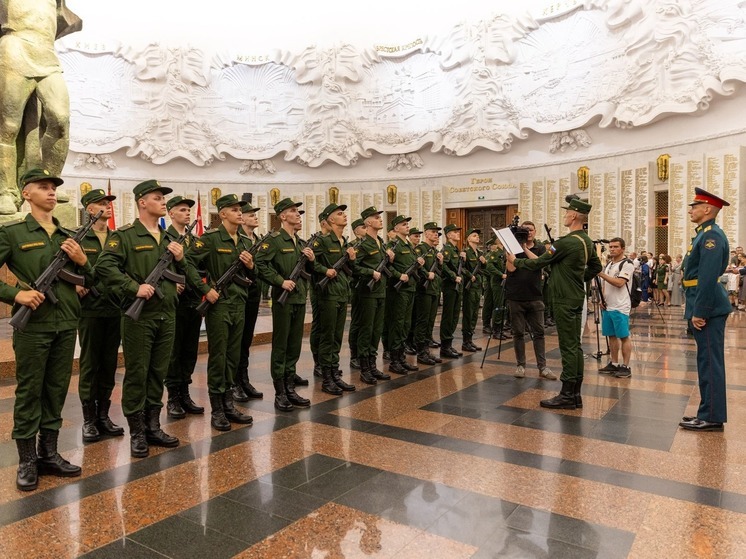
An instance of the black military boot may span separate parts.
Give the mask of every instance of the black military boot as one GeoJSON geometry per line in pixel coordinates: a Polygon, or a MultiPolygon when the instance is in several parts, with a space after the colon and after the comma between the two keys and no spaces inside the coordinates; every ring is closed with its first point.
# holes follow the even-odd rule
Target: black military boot
{"type": "Polygon", "coordinates": [[[309,382],[308,380],[301,377],[296,373],[295,373],[292,378],[293,382],[293,386],[309,386],[309,382]]]}
{"type": "Polygon", "coordinates": [[[342,391],[347,392],[352,392],[356,391],[356,387],[353,385],[348,383],[342,379],[342,371],[336,366],[332,368],[332,377],[334,382],[342,391]]]}
{"type": "Polygon", "coordinates": [[[148,456],[149,452],[148,444],[145,437],[144,412],[141,411],[126,417],[130,432],[130,442],[131,456],[135,458],[143,458],[148,456]]]}
{"type": "Polygon", "coordinates": [[[168,396],[167,405],[167,414],[169,418],[176,419],[181,419],[187,416],[181,405],[180,398],[180,391],[179,387],[174,386],[172,387],[167,387],[168,396]]]}
{"type": "Polygon", "coordinates": [[[408,340],[404,345],[404,354],[407,355],[415,355],[417,354],[416,350],[412,347],[412,345],[408,340]]]}
{"type": "Polygon", "coordinates": [[[361,381],[367,384],[372,385],[376,385],[378,380],[373,376],[370,365],[371,361],[370,357],[359,357],[360,365],[361,365],[360,376],[361,381]]]}
{"type": "Polygon", "coordinates": [[[351,369],[360,370],[361,368],[360,363],[358,358],[357,349],[350,348],[350,367],[351,369]]]}
{"type": "Polygon", "coordinates": [[[227,391],[223,396],[223,407],[226,418],[232,423],[245,424],[253,424],[253,417],[243,413],[235,407],[230,391],[227,391]]]}
{"type": "Polygon", "coordinates": [[[210,393],[209,397],[211,408],[211,416],[210,423],[213,428],[219,431],[227,431],[231,430],[231,425],[225,415],[223,401],[223,395],[210,393]]]}
{"type": "Polygon", "coordinates": [[[283,379],[274,379],[273,383],[275,390],[275,395],[274,406],[277,410],[282,411],[293,411],[293,405],[289,401],[286,395],[284,381],[283,379]]]}
{"type": "Polygon", "coordinates": [[[38,485],[38,474],[36,444],[36,437],[27,439],[16,439],[16,443],[19,457],[19,461],[16,484],[18,489],[22,491],[32,491],[36,489],[38,485]]]}
{"type": "Polygon", "coordinates": [[[231,394],[234,401],[241,402],[246,402],[249,400],[248,396],[243,389],[243,387],[238,383],[231,386],[228,390],[231,394]]]}
{"type": "Polygon", "coordinates": [[[60,477],[75,477],[80,476],[82,471],[80,467],[72,464],[61,457],[57,451],[57,447],[59,432],[55,430],[41,429],[39,433],[38,447],[37,452],[38,457],[37,462],[39,475],[52,475],[60,477]]]}
{"type": "Polygon", "coordinates": [[[248,375],[248,370],[244,370],[239,372],[237,376],[236,383],[240,385],[245,395],[250,399],[263,399],[263,393],[257,390],[250,382],[248,375]]]}
{"type": "Polygon", "coordinates": [[[112,421],[109,415],[111,400],[107,399],[108,400],[98,400],[97,405],[98,429],[100,433],[109,436],[124,436],[124,428],[117,425],[112,421]]]}
{"type": "Polygon", "coordinates": [[[157,406],[152,406],[146,409],[146,416],[145,435],[147,443],[150,445],[166,447],[177,447],[179,444],[179,439],[169,435],[161,429],[160,420],[161,407],[157,406]]]}
{"type": "Polygon", "coordinates": [[[461,357],[462,354],[455,350],[452,346],[451,341],[442,341],[440,349],[440,356],[446,358],[456,358],[461,357]]]}
{"type": "Polygon", "coordinates": [[[96,402],[92,400],[87,400],[85,401],[81,401],[83,415],[82,438],[85,443],[99,441],[101,436],[97,426],[96,402]]]}
{"type": "Polygon", "coordinates": [[[418,344],[417,362],[421,364],[428,365],[435,365],[436,363],[432,356],[429,352],[425,343],[418,344]]]}
{"type": "Polygon", "coordinates": [[[377,359],[375,356],[369,356],[368,359],[369,360],[370,374],[377,380],[390,380],[391,376],[378,369],[376,365],[377,359]]]}
{"type": "Polygon", "coordinates": [[[399,350],[398,352],[400,364],[408,371],[418,371],[420,368],[407,362],[407,354],[405,350],[399,350]]]}
{"type": "Polygon", "coordinates": [[[333,377],[335,370],[333,367],[322,367],[322,391],[332,395],[340,396],[343,392],[342,389],[335,383],[333,377]]]}
{"type": "Polygon", "coordinates": [[[186,413],[191,414],[204,414],[204,407],[197,405],[192,399],[189,392],[189,383],[185,383],[181,385],[180,392],[180,402],[183,409],[186,413]]]}
{"type": "Polygon", "coordinates": [[[566,381],[562,380],[562,387],[560,393],[556,396],[550,399],[540,401],[541,407],[559,409],[576,409],[575,396],[575,382],[571,381],[566,381]]]}
{"type": "Polygon", "coordinates": [[[288,400],[293,406],[298,407],[310,407],[311,401],[303,397],[298,394],[295,390],[295,381],[294,376],[285,377],[285,392],[288,400]]]}
{"type": "Polygon", "coordinates": [[[404,364],[405,355],[403,350],[390,350],[391,359],[389,363],[388,370],[393,373],[404,375],[408,374],[408,370],[404,364]]]}
{"type": "Polygon", "coordinates": [[[322,366],[318,363],[316,356],[314,356],[314,362],[313,375],[314,377],[323,379],[323,370],[322,366]]]}
{"type": "Polygon", "coordinates": [[[575,385],[574,392],[576,408],[578,409],[582,409],[583,405],[581,393],[581,389],[584,377],[582,375],[577,378],[575,385]]]}

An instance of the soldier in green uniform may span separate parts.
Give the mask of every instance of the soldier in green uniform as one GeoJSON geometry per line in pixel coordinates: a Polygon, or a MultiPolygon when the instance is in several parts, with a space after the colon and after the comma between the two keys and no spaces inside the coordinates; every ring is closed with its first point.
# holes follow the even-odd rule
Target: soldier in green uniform
{"type": "Polygon", "coordinates": [[[346,254],[352,262],[356,257],[354,249],[348,245],[342,233],[347,224],[346,205],[329,204],[321,213],[320,220],[327,224],[329,232],[316,239],[313,244],[314,259],[315,284],[324,278],[328,278],[328,283],[325,288],[315,287],[317,291],[317,309],[319,324],[319,356],[323,381],[322,391],[338,396],[344,391],[355,391],[354,386],[342,380],[339,368],[339,358],[347,312],[347,302],[349,298],[349,276],[342,270],[336,271],[333,266],[346,254]]]}
{"type": "Polygon", "coordinates": [[[465,252],[464,271],[466,280],[464,285],[463,298],[462,341],[462,351],[476,352],[483,349],[473,344],[473,336],[476,329],[479,313],[479,307],[481,299],[483,278],[486,274],[484,267],[488,262],[478,247],[481,231],[477,229],[469,229],[466,239],[468,245],[465,252]]]}
{"type": "MultiPolygon", "coordinates": [[[[310,263],[316,258],[311,247],[306,247],[296,233],[302,228],[302,212],[298,208],[302,203],[286,198],[277,203],[273,208],[281,224],[280,230],[272,233],[261,245],[256,256],[256,268],[260,278],[272,285],[272,311],[273,321],[271,363],[271,373],[275,390],[274,407],[281,411],[290,411],[295,407],[310,407],[310,401],[298,394],[295,390],[296,365],[300,355],[303,334],[305,310],[308,287],[308,281],[301,277],[294,281],[289,278],[302,253],[310,263]],[[290,293],[284,305],[279,303],[278,298],[284,290],[290,293]]],[[[307,271],[312,272],[311,265],[307,271]]]]}
{"type": "Polygon", "coordinates": [[[441,347],[439,356],[447,358],[455,358],[463,356],[452,345],[455,330],[457,326],[461,308],[461,291],[463,287],[463,278],[459,271],[459,262],[465,258],[465,253],[460,252],[456,244],[460,239],[461,228],[453,224],[447,224],[443,230],[446,236],[446,241],[442,250],[443,256],[442,281],[443,300],[440,331],[441,347]]]}
{"type": "MultiPolygon", "coordinates": [[[[350,369],[360,370],[360,365],[357,352],[357,339],[360,321],[359,312],[359,298],[356,279],[353,275],[350,281],[350,293],[351,319],[348,334],[348,343],[350,351],[350,369]]],[[[356,239],[355,246],[366,236],[366,230],[364,222],[360,217],[352,222],[352,230],[356,239]]]]}
{"type": "Polygon", "coordinates": [[[435,321],[440,293],[440,277],[437,271],[438,266],[442,264],[443,256],[437,249],[441,229],[436,222],[429,222],[424,225],[424,241],[414,248],[416,256],[425,260],[420,273],[420,280],[417,284],[414,305],[417,309],[418,318],[415,324],[414,341],[418,362],[427,365],[432,365],[442,362],[440,358],[431,354],[429,350],[429,340],[431,339],[435,321]]]}
{"type": "MultiPolygon", "coordinates": [[[[418,309],[416,303],[416,291],[417,285],[421,282],[417,281],[415,283],[415,294],[413,298],[412,312],[411,317],[409,331],[408,331],[404,346],[404,351],[405,355],[417,355],[417,352],[415,348],[414,337],[415,330],[418,319],[418,309]]],[[[411,246],[415,249],[421,242],[422,231],[416,227],[410,227],[407,237],[411,246]]],[[[418,274],[416,278],[419,281],[422,277],[418,274]]]]}
{"type": "Polygon", "coordinates": [[[51,289],[58,302],[53,304],[48,297],[33,288],[32,284],[51,262],[60,249],[72,260],[66,267],[67,271],[83,273],[88,285],[92,285],[93,275],[85,253],[72,238],[73,233],[63,228],[52,214],[57,202],[55,189],[64,182],[45,170],[33,169],[22,175],[19,183],[22,198],[30,203],[31,211],[24,219],[0,226],[0,267],[5,263],[18,280],[14,287],[0,281],[0,300],[14,306],[14,314],[23,305],[33,310],[26,329],[13,331],[13,346],[16,363],[16,382],[12,437],[16,441],[19,457],[16,485],[22,492],[37,489],[39,474],[72,477],[81,475],[81,468],[63,459],[57,451],[57,440],[62,421],[61,415],[70,382],[76,333],[80,312],[80,303],[74,285],[63,281],[56,282],[51,289]]]}
{"type": "MultiPolygon", "coordinates": [[[[244,402],[250,399],[263,399],[263,393],[259,391],[251,384],[248,373],[249,365],[250,349],[253,342],[254,333],[261,299],[260,281],[256,280],[248,287],[244,318],[244,328],[233,392],[234,400],[244,402]]],[[[260,240],[256,233],[256,229],[259,225],[257,212],[260,208],[252,206],[247,202],[242,209],[243,217],[242,230],[246,237],[245,244],[251,250],[257,251],[258,247],[254,248],[260,240]]]]}
{"type": "MultiPolygon", "coordinates": [[[[384,305],[383,326],[381,334],[381,341],[383,348],[383,361],[390,361],[390,341],[391,319],[393,311],[392,306],[393,302],[392,298],[386,297],[384,305]]],[[[397,238],[393,223],[389,223],[387,226],[387,239],[385,245],[384,245],[387,250],[393,246],[397,238]]]]}
{"type": "Polygon", "coordinates": [[[123,314],[121,324],[125,369],[122,391],[122,408],[130,429],[130,449],[132,457],[146,457],[149,453],[149,445],[172,447],[179,446],[178,438],[168,435],[161,429],[160,422],[164,382],[172,351],[175,328],[175,314],[178,298],[177,284],[169,280],[162,281],[159,286],[164,298],[157,297],[154,287],[144,282],[166,250],[174,256],[170,269],[174,276],[185,273],[184,248],[159,225],[159,219],[167,214],[165,196],[173,191],[152,179],[137,184],[133,189],[139,216],[132,225],[126,225],[112,232],[96,265],[96,274],[102,278],[105,288],[121,295],[124,308],[128,308],[138,297],[147,301],[137,322],[123,314]]]}
{"type": "MultiPolygon", "coordinates": [[[[494,298],[491,281],[485,264],[483,268],[485,275],[483,283],[483,295],[484,297],[482,311],[482,325],[483,323],[482,334],[492,334],[491,322],[494,309],[496,303],[494,298]]],[[[491,253],[496,250],[496,246],[493,241],[497,238],[492,234],[485,244],[486,251],[485,258],[488,259],[491,253]]]]}
{"type": "Polygon", "coordinates": [[[506,257],[517,269],[538,270],[551,264],[553,277],[551,286],[558,337],[563,369],[560,378],[562,385],[561,391],[557,396],[540,402],[542,407],[568,409],[575,409],[580,396],[584,370],[584,359],[581,346],[581,327],[583,302],[585,297],[585,285],[602,270],[602,265],[594,249],[591,239],[583,230],[592,206],[581,199],[568,197],[568,204],[565,208],[564,225],[570,229],[570,233],[556,241],[545,254],[539,257],[529,250],[525,251],[526,258],[516,258],[514,254],[507,253],[506,257]]]}
{"type": "Polygon", "coordinates": [[[414,248],[407,239],[411,217],[397,215],[392,221],[393,230],[396,234],[399,241],[393,250],[395,256],[391,268],[392,277],[387,285],[386,304],[390,309],[389,322],[389,332],[390,358],[389,371],[398,374],[406,374],[410,371],[417,371],[418,367],[407,362],[405,352],[405,341],[410,328],[416,283],[414,273],[406,274],[408,270],[415,264],[424,265],[424,259],[419,259],[414,252],[414,248]],[[394,287],[402,281],[399,291],[394,287]]]}
{"type": "Polygon", "coordinates": [[[682,282],[685,289],[686,306],[685,315],[697,345],[697,370],[701,399],[696,416],[682,418],[679,426],[687,430],[700,431],[722,431],[727,420],[726,385],[724,355],[724,333],[726,321],[732,309],[725,289],[718,279],[728,267],[729,253],[729,243],[724,233],[715,221],[719,212],[728,202],[700,188],[695,188],[695,196],[689,211],[691,221],[697,225],[695,236],[684,260],[684,273],[682,282]]]}
{"type": "MultiPolygon", "coordinates": [[[[175,333],[173,347],[165,380],[165,385],[168,393],[167,408],[167,416],[174,419],[184,418],[188,414],[204,414],[204,407],[198,405],[192,400],[189,390],[198,356],[200,334],[202,323],[202,317],[196,309],[202,299],[202,294],[188,283],[176,285],[179,292],[179,301],[176,311],[175,333]]],[[[183,234],[191,221],[191,209],[196,202],[179,196],[174,196],[167,201],[167,208],[171,223],[166,232],[173,238],[177,238],[183,234]]],[[[184,244],[186,255],[193,249],[196,237],[190,233],[185,239],[184,244]]]]}
{"type": "MultiPolygon", "coordinates": [[[[322,369],[319,357],[319,340],[320,338],[318,306],[317,301],[318,296],[316,288],[315,282],[311,282],[309,289],[309,297],[311,302],[312,318],[311,330],[309,337],[309,342],[314,364],[313,374],[315,377],[322,378],[322,369]]],[[[326,214],[323,212],[318,216],[320,229],[320,235],[323,236],[330,232],[330,228],[326,220],[326,214]]]]}
{"type": "Polygon", "coordinates": [[[360,379],[367,384],[376,384],[378,380],[389,380],[390,376],[377,369],[376,363],[378,347],[383,329],[383,318],[386,293],[386,274],[376,270],[384,259],[388,258],[390,263],[395,256],[392,251],[386,249],[383,239],[378,234],[383,227],[381,212],[374,207],[368,207],[361,212],[366,228],[366,235],[355,249],[357,255],[354,264],[354,274],[357,280],[357,286],[360,323],[358,333],[358,357],[361,367],[360,379]],[[372,279],[372,289],[367,286],[372,279]]]}
{"type": "Polygon", "coordinates": [[[240,353],[240,346],[243,333],[245,307],[247,298],[246,274],[253,276],[254,261],[246,246],[246,240],[240,227],[243,220],[242,207],[245,203],[240,200],[236,194],[227,194],[217,200],[216,205],[221,222],[220,226],[205,233],[195,241],[193,248],[187,254],[189,283],[191,287],[201,293],[211,305],[205,318],[208,343],[207,381],[211,408],[211,426],[217,430],[226,431],[231,430],[231,423],[252,424],[253,418],[236,409],[233,400],[232,387],[240,353]],[[241,272],[219,293],[215,288],[215,282],[239,259],[246,269],[246,273],[241,272]],[[208,283],[202,283],[198,270],[206,275],[208,283]]]}
{"type": "MultiPolygon", "coordinates": [[[[109,417],[112,391],[115,385],[115,375],[121,338],[120,331],[120,310],[116,295],[107,291],[99,279],[94,282],[95,289],[90,290],[83,286],[75,286],[81,301],[81,316],[78,326],[80,349],[78,390],[83,412],[82,438],[85,443],[99,440],[102,433],[111,436],[124,436],[124,429],[114,424],[109,417]]],[[[83,196],[81,202],[86,212],[94,216],[100,211],[104,212],[82,240],[81,247],[93,267],[106,244],[110,233],[106,222],[112,215],[112,202],[116,197],[108,194],[102,189],[94,189],[83,196]]]]}
{"type": "Polygon", "coordinates": [[[495,248],[491,251],[487,257],[486,269],[488,281],[491,286],[493,300],[493,304],[490,312],[492,323],[492,335],[494,339],[501,339],[505,340],[511,338],[510,333],[506,323],[507,314],[506,309],[506,303],[504,295],[504,283],[506,275],[505,268],[505,253],[501,244],[497,238],[493,236],[492,243],[495,248]]]}

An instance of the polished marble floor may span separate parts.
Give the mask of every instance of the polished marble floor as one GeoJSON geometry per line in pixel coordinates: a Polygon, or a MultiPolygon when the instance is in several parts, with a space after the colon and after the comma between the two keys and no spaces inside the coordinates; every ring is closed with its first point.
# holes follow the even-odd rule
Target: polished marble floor
{"type": "MultiPolygon", "coordinates": [[[[608,358],[587,358],[583,410],[558,412],[541,409],[537,401],[558,391],[559,381],[539,380],[530,348],[526,378],[515,379],[512,342],[491,343],[482,369],[482,352],[369,387],[352,378],[358,390],[338,398],[321,393],[319,385],[300,390],[314,402],[310,409],[278,414],[273,408],[268,373],[269,345],[259,346],[252,351],[252,381],[266,396],[247,405],[255,425],[221,433],[211,430],[207,416],[164,422],[166,430],[182,439],[176,449],[153,449],[148,459],[130,459],[127,439],[109,439],[83,446],[76,376],[71,384],[59,446],[66,458],[83,465],[83,477],[71,480],[42,477],[38,490],[28,495],[15,490],[16,451],[10,436],[14,386],[10,380],[0,384],[0,558],[263,558],[539,558],[746,558],[746,367],[746,312],[734,313],[728,321],[726,341],[729,419],[724,433],[691,433],[677,428],[681,416],[695,411],[698,400],[694,341],[686,335],[680,308],[644,308],[634,311],[632,378],[618,379],[595,372],[608,358]]],[[[204,356],[200,358],[192,392],[196,400],[207,404],[204,356]]],[[[560,366],[556,335],[549,329],[547,343],[549,365],[558,373],[560,366]]],[[[592,316],[583,343],[588,354],[598,351],[592,316]]],[[[310,377],[310,355],[306,345],[299,369],[310,377]]],[[[113,418],[123,424],[120,406],[113,405],[113,418]]]]}

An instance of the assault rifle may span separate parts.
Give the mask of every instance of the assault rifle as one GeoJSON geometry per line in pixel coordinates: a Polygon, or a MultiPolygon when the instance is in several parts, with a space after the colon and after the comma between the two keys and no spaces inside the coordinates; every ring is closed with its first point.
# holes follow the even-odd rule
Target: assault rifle
{"type": "MultiPolygon", "coordinates": [[[[430,247],[429,250],[435,252],[434,257],[434,261],[432,265],[428,271],[428,273],[434,273],[438,276],[438,266],[441,264],[438,260],[437,255],[440,253],[433,248],[435,247],[430,247]]],[[[428,289],[432,280],[426,279],[423,285],[426,290],[428,289]]]]}
{"type": "MultiPolygon", "coordinates": [[[[58,300],[51,288],[58,278],[70,284],[82,286],[85,284],[85,278],[66,269],[64,267],[70,260],[69,255],[60,248],[52,261],[36,280],[31,284],[31,288],[43,294],[52,304],[56,305],[58,300]]],[[[22,305],[9,321],[11,326],[18,331],[24,331],[34,310],[30,307],[22,305]]],[[[104,214],[101,209],[95,216],[89,214],[89,222],[80,228],[71,239],[79,244],[94,224],[104,214]]]]}
{"type": "MultiPolygon", "coordinates": [[[[348,266],[350,259],[349,255],[345,250],[345,254],[341,257],[333,264],[332,269],[338,272],[343,269],[349,276],[351,273],[348,266]]],[[[327,287],[330,282],[332,278],[325,276],[317,283],[317,287],[323,290],[327,287]]],[[[350,244],[350,248],[355,248],[359,242],[355,240],[354,244],[350,244]]]]}
{"type": "MultiPolygon", "coordinates": [[[[460,254],[458,255],[459,261],[459,263],[456,274],[456,277],[462,277],[464,259],[461,258],[460,254]]],[[[462,292],[463,290],[463,278],[461,283],[456,283],[456,291],[458,292],[462,292]]]]}
{"type": "MultiPolygon", "coordinates": [[[[389,277],[391,277],[391,273],[388,267],[389,262],[385,250],[384,253],[384,257],[375,269],[374,271],[384,274],[389,277]]],[[[368,289],[372,291],[376,281],[375,279],[371,279],[367,284],[368,289]]],[[[390,248],[394,252],[401,240],[398,237],[390,248]]]]}
{"type": "MultiPolygon", "coordinates": [[[[482,262],[479,260],[479,256],[477,253],[478,259],[477,263],[474,269],[471,273],[472,278],[473,277],[477,277],[479,273],[481,273],[482,262]]],[[[471,287],[473,282],[472,282],[471,278],[467,282],[464,287],[465,290],[469,290],[471,287]]]]}
{"type": "MultiPolygon", "coordinates": [[[[159,286],[162,280],[166,279],[175,283],[184,284],[186,280],[183,275],[172,272],[169,267],[173,260],[174,256],[170,251],[165,250],[152,270],[145,279],[144,284],[152,286],[155,290],[155,294],[158,298],[163,299],[164,295],[159,286]]],[[[140,315],[148,299],[137,297],[124,314],[134,321],[139,320],[140,315]]],[[[186,229],[184,233],[177,238],[175,242],[182,245],[199,220],[195,219],[186,229]]]]}
{"type": "MultiPolygon", "coordinates": [[[[295,282],[300,278],[309,280],[312,277],[304,270],[308,261],[308,257],[304,254],[302,252],[288,279],[289,280],[295,282]]],[[[276,301],[280,304],[284,306],[291,292],[284,289],[276,301]]],[[[303,249],[310,247],[312,242],[321,235],[318,231],[311,236],[303,247],[303,249]]]]}
{"type": "MultiPolygon", "coordinates": [[[[416,270],[418,270],[421,266],[419,262],[416,260],[403,272],[408,276],[412,276],[410,275],[416,274],[416,270]]],[[[400,280],[394,285],[394,288],[398,293],[402,287],[406,283],[400,280]]]]}

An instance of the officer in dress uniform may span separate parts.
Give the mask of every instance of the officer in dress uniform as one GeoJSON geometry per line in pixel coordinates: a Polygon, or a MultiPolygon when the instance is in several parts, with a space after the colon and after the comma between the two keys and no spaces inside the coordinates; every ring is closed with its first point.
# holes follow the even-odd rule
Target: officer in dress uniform
{"type": "Polygon", "coordinates": [[[572,409],[582,405],[580,394],[584,372],[584,358],[581,346],[582,313],[585,296],[585,285],[603,269],[589,236],[584,231],[584,225],[592,208],[591,204],[577,198],[568,198],[563,224],[571,230],[569,234],[557,240],[547,252],[538,257],[529,250],[524,251],[526,258],[518,258],[513,254],[507,252],[506,257],[517,269],[538,270],[548,265],[552,265],[553,276],[552,295],[555,302],[555,313],[559,345],[563,369],[561,374],[562,388],[559,394],[553,398],[541,401],[540,406],[549,408],[572,409]]]}
{"type": "Polygon", "coordinates": [[[128,308],[138,297],[146,300],[138,321],[123,315],[121,325],[125,370],[122,391],[122,408],[130,429],[130,449],[132,457],[146,457],[149,453],[149,445],[175,447],[179,445],[179,439],[169,435],[162,430],[160,423],[164,382],[172,351],[175,331],[175,315],[178,298],[177,284],[167,279],[162,280],[159,286],[164,298],[156,296],[154,287],[144,282],[166,250],[173,254],[173,260],[169,268],[173,275],[186,273],[183,247],[159,225],[159,219],[166,214],[166,195],[173,191],[153,179],[140,182],[133,190],[139,216],[131,225],[126,225],[113,232],[96,264],[96,274],[100,276],[106,289],[120,294],[123,299],[123,308],[128,308]]]}
{"type": "MultiPolygon", "coordinates": [[[[291,411],[295,407],[310,407],[310,401],[298,394],[295,390],[296,365],[301,351],[308,286],[308,281],[300,277],[293,282],[289,278],[302,253],[306,256],[309,263],[314,262],[315,256],[311,247],[304,247],[304,241],[296,234],[302,227],[302,216],[304,212],[298,209],[302,204],[286,197],[273,207],[281,225],[280,230],[272,233],[261,245],[256,255],[256,265],[258,276],[272,286],[272,313],[273,321],[271,363],[271,373],[275,390],[274,407],[281,411],[291,411]],[[278,299],[283,291],[288,291],[289,295],[284,305],[279,303],[278,299]]],[[[313,272],[310,264],[306,272],[313,272]]]]}
{"type": "Polygon", "coordinates": [[[696,224],[696,233],[683,264],[684,269],[683,282],[686,302],[685,313],[697,345],[697,367],[701,400],[696,417],[684,417],[679,425],[684,429],[698,431],[723,431],[723,425],[727,420],[725,367],[724,360],[724,336],[726,320],[732,309],[726,292],[719,279],[728,266],[729,252],[729,243],[723,231],[715,222],[718,213],[728,202],[700,188],[695,188],[695,196],[689,211],[691,221],[696,224]]]}
{"type": "Polygon", "coordinates": [[[65,281],[57,281],[51,288],[58,302],[53,304],[50,297],[35,290],[31,285],[48,266],[60,249],[71,258],[65,269],[85,275],[86,285],[93,285],[93,271],[81,246],[72,239],[73,233],[62,227],[52,213],[57,203],[56,188],[64,182],[46,170],[33,169],[22,175],[19,183],[22,198],[30,203],[31,211],[24,219],[0,226],[0,267],[5,263],[18,280],[15,287],[0,281],[0,300],[14,307],[14,314],[24,305],[34,310],[25,329],[13,331],[13,346],[16,363],[16,382],[12,437],[16,441],[19,457],[16,485],[19,490],[30,491],[38,488],[38,474],[71,477],[80,476],[81,468],[63,459],[57,451],[57,441],[62,422],[62,411],[70,382],[76,333],[80,312],[80,303],[74,285],[65,281]]]}
{"type": "MultiPolygon", "coordinates": [[[[112,391],[115,385],[115,375],[121,338],[120,331],[120,310],[116,295],[107,291],[100,280],[96,277],[93,291],[81,286],[76,286],[76,290],[81,298],[81,316],[78,327],[80,346],[78,390],[83,412],[82,438],[85,443],[99,440],[102,434],[110,436],[123,436],[124,429],[114,424],[109,417],[112,391]]],[[[112,215],[111,201],[117,198],[101,189],[93,189],[82,197],[81,203],[88,214],[95,215],[100,211],[104,212],[81,241],[81,247],[93,267],[111,235],[106,222],[112,215]]]]}
{"type": "Polygon", "coordinates": [[[207,380],[211,410],[211,426],[217,430],[226,431],[231,430],[231,423],[251,424],[254,419],[235,408],[232,389],[240,352],[240,346],[243,333],[245,306],[248,295],[246,285],[248,279],[252,279],[254,266],[253,258],[247,249],[245,237],[240,227],[243,220],[242,207],[246,204],[235,194],[227,194],[217,200],[216,205],[221,222],[220,226],[205,233],[195,241],[193,248],[187,253],[188,277],[191,287],[203,295],[211,304],[205,319],[208,342],[207,380]],[[235,278],[218,293],[215,283],[238,259],[246,269],[237,273],[235,278]],[[202,282],[198,270],[204,272],[207,278],[207,283],[202,282]]]}
{"type": "MultiPolygon", "coordinates": [[[[189,389],[198,357],[200,333],[202,324],[202,317],[196,309],[203,299],[200,292],[188,284],[176,286],[179,291],[179,302],[177,306],[174,343],[165,382],[168,394],[167,407],[167,416],[173,419],[182,419],[188,414],[204,414],[204,408],[196,404],[190,396],[189,389]]],[[[181,236],[191,222],[191,209],[196,202],[181,196],[174,196],[168,200],[166,206],[172,222],[166,232],[175,239],[181,236]]],[[[184,240],[184,250],[187,255],[194,246],[196,236],[190,233],[184,240]]]]}

